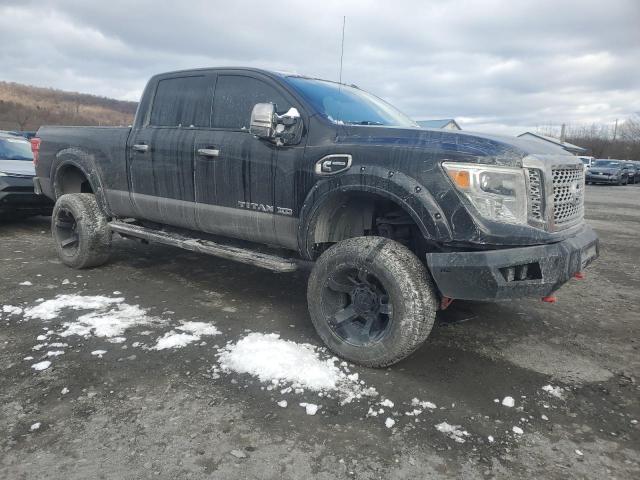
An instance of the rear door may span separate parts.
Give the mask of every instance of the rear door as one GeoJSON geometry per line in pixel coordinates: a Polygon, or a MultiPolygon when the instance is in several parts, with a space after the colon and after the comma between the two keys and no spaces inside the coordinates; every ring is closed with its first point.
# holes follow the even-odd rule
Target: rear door
{"type": "MultiPolygon", "coordinates": [[[[211,128],[199,130],[196,134],[195,147],[195,195],[198,225],[202,231],[292,248],[296,247],[296,223],[293,217],[290,203],[292,199],[282,199],[277,190],[291,191],[289,187],[278,186],[279,157],[286,156],[287,170],[293,170],[296,158],[303,159],[304,142],[294,146],[277,146],[269,141],[258,139],[249,133],[251,112],[255,104],[268,102],[276,104],[277,113],[285,113],[291,106],[302,109],[275,81],[258,73],[246,72],[218,71],[212,113],[211,128]]],[[[285,181],[295,181],[292,173],[285,181]]]]}
{"type": "Polygon", "coordinates": [[[147,123],[132,132],[128,141],[130,193],[133,205],[139,218],[150,220],[165,224],[194,229],[198,226],[195,218],[194,157],[194,144],[196,132],[199,128],[209,127],[213,87],[212,76],[205,74],[182,75],[165,77],[158,80],[147,123]]]}

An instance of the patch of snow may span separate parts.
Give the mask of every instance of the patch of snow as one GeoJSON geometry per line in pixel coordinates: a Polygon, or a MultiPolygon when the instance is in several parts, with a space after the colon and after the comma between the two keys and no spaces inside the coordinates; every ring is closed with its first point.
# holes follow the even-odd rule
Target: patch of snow
{"type": "Polygon", "coordinates": [[[63,395],[67,395],[65,394],[69,393],[69,389],[66,387],[65,387],[61,390],[61,394],[63,395]]]}
{"type": "Polygon", "coordinates": [[[307,416],[308,415],[315,415],[320,407],[316,404],[303,402],[299,404],[300,406],[305,408],[307,416]]]}
{"type": "Polygon", "coordinates": [[[58,342],[54,342],[47,345],[51,348],[64,348],[68,346],[68,344],[66,343],[58,342]]]}
{"type": "Polygon", "coordinates": [[[146,310],[136,305],[131,305],[124,303],[119,303],[112,308],[107,310],[100,310],[88,313],[81,316],[75,321],[63,323],[63,330],[58,333],[61,337],[66,337],[75,335],[87,337],[91,335],[108,338],[121,337],[126,330],[141,325],[145,325],[156,322],[158,320],[148,316],[146,310]]]}
{"type": "Polygon", "coordinates": [[[385,426],[388,428],[392,428],[395,424],[395,420],[389,417],[387,417],[385,421],[385,426]]]}
{"type": "Polygon", "coordinates": [[[489,442],[489,443],[493,443],[495,441],[493,436],[489,435],[487,438],[489,442]]]}
{"type": "Polygon", "coordinates": [[[506,396],[501,402],[503,406],[510,407],[514,407],[515,403],[514,399],[512,397],[508,396],[506,396]]]}
{"type": "Polygon", "coordinates": [[[62,285],[66,285],[70,284],[70,280],[69,279],[65,279],[62,281],[62,285]]]}
{"type": "Polygon", "coordinates": [[[41,422],[36,422],[30,426],[30,431],[34,431],[38,430],[41,426],[41,422]]]}
{"type": "Polygon", "coordinates": [[[181,348],[191,343],[199,340],[201,338],[199,336],[186,333],[178,333],[173,330],[166,333],[161,337],[157,341],[156,345],[151,349],[158,350],[163,350],[173,348],[181,348]]]}
{"type": "Polygon", "coordinates": [[[246,373],[255,376],[261,381],[279,387],[292,387],[296,393],[303,393],[305,388],[317,392],[337,391],[342,398],[343,404],[365,396],[374,396],[378,393],[373,389],[367,388],[357,381],[350,379],[347,373],[340,368],[337,358],[326,358],[322,350],[311,345],[284,340],[275,334],[250,333],[235,343],[230,343],[218,353],[221,369],[226,372],[246,373]]]}
{"type": "Polygon", "coordinates": [[[379,404],[383,407],[393,408],[394,407],[394,403],[390,400],[389,399],[385,399],[379,404]]]}
{"type": "Polygon", "coordinates": [[[57,350],[53,351],[48,351],[46,355],[48,356],[46,357],[54,357],[59,356],[64,354],[65,352],[61,350],[57,350]]]}
{"type": "Polygon", "coordinates": [[[24,311],[25,318],[32,319],[51,320],[57,317],[63,309],[84,310],[91,310],[104,309],[115,304],[123,302],[124,298],[113,298],[102,296],[61,295],[57,295],[54,299],[47,300],[34,307],[28,308],[24,311]]]}
{"type": "Polygon", "coordinates": [[[561,387],[549,385],[542,386],[542,390],[555,397],[561,399],[563,398],[562,389],[561,387]]]}
{"type": "Polygon", "coordinates": [[[41,335],[37,336],[36,340],[39,341],[43,341],[47,339],[47,336],[45,335],[41,335]]]}
{"type": "Polygon", "coordinates": [[[277,404],[279,406],[282,408],[286,408],[288,405],[288,404],[287,400],[280,400],[282,401],[278,401],[277,404]]]}
{"type": "Polygon", "coordinates": [[[522,435],[524,433],[522,428],[521,428],[517,426],[513,426],[512,429],[513,432],[519,435],[522,435]]]}
{"type": "Polygon", "coordinates": [[[28,281],[24,281],[20,283],[19,284],[19,285],[24,286],[31,286],[33,285],[32,282],[28,281]]]}
{"type": "Polygon", "coordinates": [[[583,456],[584,455],[582,451],[578,449],[575,449],[575,451],[576,455],[581,456],[583,456]]]}
{"type": "Polygon", "coordinates": [[[195,335],[202,336],[209,335],[207,336],[212,336],[221,334],[221,332],[213,325],[209,323],[203,322],[187,321],[189,322],[183,322],[181,326],[175,328],[179,330],[185,331],[195,335]]]}
{"type": "Polygon", "coordinates": [[[99,358],[102,358],[105,353],[106,355],[107,351],[105,350],[95,350],[91,352],[91,355],[96,356],[99,358]]]}
{"type": "Polygon", "coordinates": [[[411,405],[415,407],[420,407],[423,409],[427,408],[430,409],[435,409],[437,408],[436,404],[433,403],[428,401],[421,401],[417,398],[413,398],[411,401],[411,405]]]}
{"type": "Polygon", "coordinates": [[[31,368],[32,368],[37,371],[41,371],[46,369],[50,367],[51,363],[51,361],[45,360],[43,361],[42,361],[32,365],[31,368]]]}
{"type": "Polygon", "coordinates": [[[541,419],[547,421],[549,420],[547,416],[543,414],[542,416],[541,414],[541,419]]]}
{"type": "Polygon", "coordinates": [[[32,356],[27,356],[22,360],[27,361],[29,361],[34,359],[34,357],[32,356]]]}
{"type": "Polygon", "coordinates": [[[465,443],[465,437],[469,437],[469,433],[465,430],[462,430],[460,425],[451,425],[446,422],[442,422],[434,427],[440,432],[445,434],[454,441],[458,443],[465,443]]]}
{"type": "Polygon", "coordinates": [[[6,313],[10,315],[19,315],[24,311],[21,307],[9,305],[3,305],[2,309],[3,313],[6,313]]]}

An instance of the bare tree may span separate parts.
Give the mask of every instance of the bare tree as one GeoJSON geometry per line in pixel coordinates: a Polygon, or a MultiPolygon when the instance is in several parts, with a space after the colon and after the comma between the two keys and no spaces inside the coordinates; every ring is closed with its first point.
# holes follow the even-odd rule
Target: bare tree
{"type": "Polygon", "coordinates": [[[18,106],[14,111],[14,118],[16,122],[19,126],[19,131],[24,131],[28,122],[31,118],[31,111],[27,108],[23,106],[18,106]]]}

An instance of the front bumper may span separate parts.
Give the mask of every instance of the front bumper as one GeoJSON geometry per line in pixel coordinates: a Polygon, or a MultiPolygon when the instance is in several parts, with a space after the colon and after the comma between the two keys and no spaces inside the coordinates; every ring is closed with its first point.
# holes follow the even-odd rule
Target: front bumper
{"type": "Polygon", "coordinates": [[[0,179],[0,214],[51,214],[53,203],[49,198],[36,194],[32,177],[12,176],[2,176],[0,179]]]}
{"type": "Polygon", "coordinates": [[[544,297],[550,295],[599,256],[599,241],[594,231],[586,225],[578,234],[561,242],[545,245],[476,252],[430,253],[426,255],[427,264],[438,288],[443,296],[456,299],[486,301],[503,300],[527,297],[544,297]]]}
{"type": "Polygon", "coordinates": [[[584,178],[586,182],[601,183],[617,183],[622,180],[621,178],[617,176],[599,175],[588,175],[584,178]]]}

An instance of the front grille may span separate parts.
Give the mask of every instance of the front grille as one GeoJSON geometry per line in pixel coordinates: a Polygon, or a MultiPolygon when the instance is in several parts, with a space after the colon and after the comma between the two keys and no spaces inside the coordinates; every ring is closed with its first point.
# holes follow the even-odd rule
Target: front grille
{"type": "Polygon", "coordinates": [[[528,169],[529,191],[529,213],[532,219],[539,221],[543,221],[543,194],[541,174],[540,170],[536,169],[528,169]]]}
{"type": "Polygon", "coordinates": [[[584,172],[581,166],[573,167],[553,168],[551,172],[552,173],[553,193],[553,224],[557,227],[562,227],[575,223],[583,218],[584,212],[584,172]]]}

